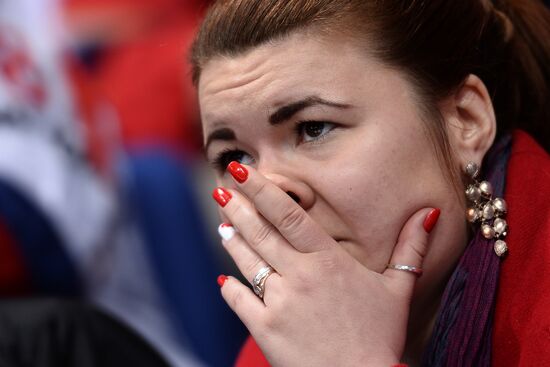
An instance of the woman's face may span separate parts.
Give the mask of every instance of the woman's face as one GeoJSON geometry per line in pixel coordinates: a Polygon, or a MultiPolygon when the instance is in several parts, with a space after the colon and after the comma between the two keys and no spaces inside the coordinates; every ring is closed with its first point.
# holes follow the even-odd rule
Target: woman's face
{"type": "Polygon", "coordinates": [[[199,85],[199,98],[208,160],[216,165],[218,185],[236,189],[230,176],[224,172],[226,165],[233,159],[253,166],[295,198],[308,213],[355,258],[367,267],[378,272],[383,271],[391,255],[402,226],[413,213],[424,207],[436,207],[442,210],[441,218],[430,239],[430,250],[424,264],[425,273],[418,288],[432,289],[441,283],[460,254],[466,241],[466,230],[462,204],[442,171],[419,111],[412,87],[402,74],[385,66],[343,38],[323,39],[297,33],[286,39],[259,47],[241,56],[229,58],[217,58],[209,62],[203,70],[199,85]]]}

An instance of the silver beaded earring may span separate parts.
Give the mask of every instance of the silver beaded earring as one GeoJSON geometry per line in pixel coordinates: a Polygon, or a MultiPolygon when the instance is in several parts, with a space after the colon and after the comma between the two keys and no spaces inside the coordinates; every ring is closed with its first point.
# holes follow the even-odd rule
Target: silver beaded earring
{"type": "Polygon", "coordinates": [[[466,174],[472,179],[473,183],[468,186],[465,192],[470,206],[466,213],[468,221],[472,223],[480,223],[482,235],[488,239],[496,239],[494,246],[495,253],[500,257],[507,253],[508,249],[504,238],[507,236],[508,226],[504,218],[507,211],[507,205],[503,198],[492,198],[493,191],[492,186],[488,181],[478,181],[479,167],[475,162],[469,162],[465,168],[466,174]]]}

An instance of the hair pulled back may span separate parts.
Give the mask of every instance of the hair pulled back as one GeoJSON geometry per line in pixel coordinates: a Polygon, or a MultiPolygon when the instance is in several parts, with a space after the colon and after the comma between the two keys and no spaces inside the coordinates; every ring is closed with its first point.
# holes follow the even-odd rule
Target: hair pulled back
{"type": "MultiPolygon", "coordinates": [[[[192,47],[193,80],[197,86],[203,66],[213,58],[220,56],[237,56],[259,45],[282,38],[299,29],[313,28],[325,33],[340,32],[359,39],[368,39],[372,48],[367,51],[400,70],[414,83],[424,106],[435,112],[437,102],[457,89],[469,74],[475,74],[486,84],[494,104],[499,134],[519,127],[531,133],[548,151],[550,146],[550,11],[538,0],[331,0],[218,0],[209,10],[192,47]]],[[[442,126],[439,135],[446,141],[442,126]]],[[[442,150],[449,151],[448,143],[442,150]]]]}

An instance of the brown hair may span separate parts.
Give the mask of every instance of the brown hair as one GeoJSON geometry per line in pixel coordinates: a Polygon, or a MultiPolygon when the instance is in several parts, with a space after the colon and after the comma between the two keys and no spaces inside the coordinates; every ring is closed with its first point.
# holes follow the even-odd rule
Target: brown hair
{"type": "MultiPolygon", "coordinates": [[[[550,12],[539,0],[372,0],[219,0],[209,9],[192,48],[193,79],[196,86],[202,69],[208,61],[217,56],[236,56],[256,46],[282,38],[297,30],[314,27],[325,33],[343,32],[357,38],[366,37],[373,42],[374,49],[367,50],[383,61],[404,72],[417,88],[424,108],[433,116],[438,102],[458,88],[469,73],[475,74],[484,81],[492,97],[500,133],[519,127],[531,133],[546,149],[550,151],[550,109],[547,105],[550,100],[550,12]]],[[[450,146],[443,126],[432,129],[448,167],[452,168],[450,146]]]]}

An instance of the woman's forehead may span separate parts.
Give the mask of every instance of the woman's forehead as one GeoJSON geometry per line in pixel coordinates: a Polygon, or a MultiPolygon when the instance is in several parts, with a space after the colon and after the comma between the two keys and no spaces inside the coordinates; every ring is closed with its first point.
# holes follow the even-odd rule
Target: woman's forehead
{"type": "Polygon", "coordinates": [[[373,63],[352,43],[338,42],[330,42],[320,39],[304,37],[298,34],[276,43],[264,45],[238,57],[219,57],[210,61],[203,70],[199,84],[199,100],[204,119],[208,120],[210,112],[226,110],[230,105],[239,105],[271,107],[286,103],[290,99],[298,99],[310,95],[322,95],[333,94],[337,89],[341,92],[353,89],[352,82],[356,81],[358,77],[373,74],[373,69],[368,65],[373,63]]]}
{"type": "Polygon", "coordinates": [[[274,71],[280,79],[288,77],[289,72],[294,78],[302,74],[313,74],[320,69],[332,68],[344,63],[349,67],[353,63],[362,63],[371,58],[364,50],[368,50],[368,45],[364,41],[360,46],[357,40],[337,34],[330,36],[313,35],[309,32],[296,32],[282,39],[263,44],[238,55],[226,56],[218,56],[210,59],[203,68],[199,82],[199,94],[206,89],[211,89],[208,93],[222,89],[228,89],[249,79],[255,79],[260,75],[274,71]]]}

